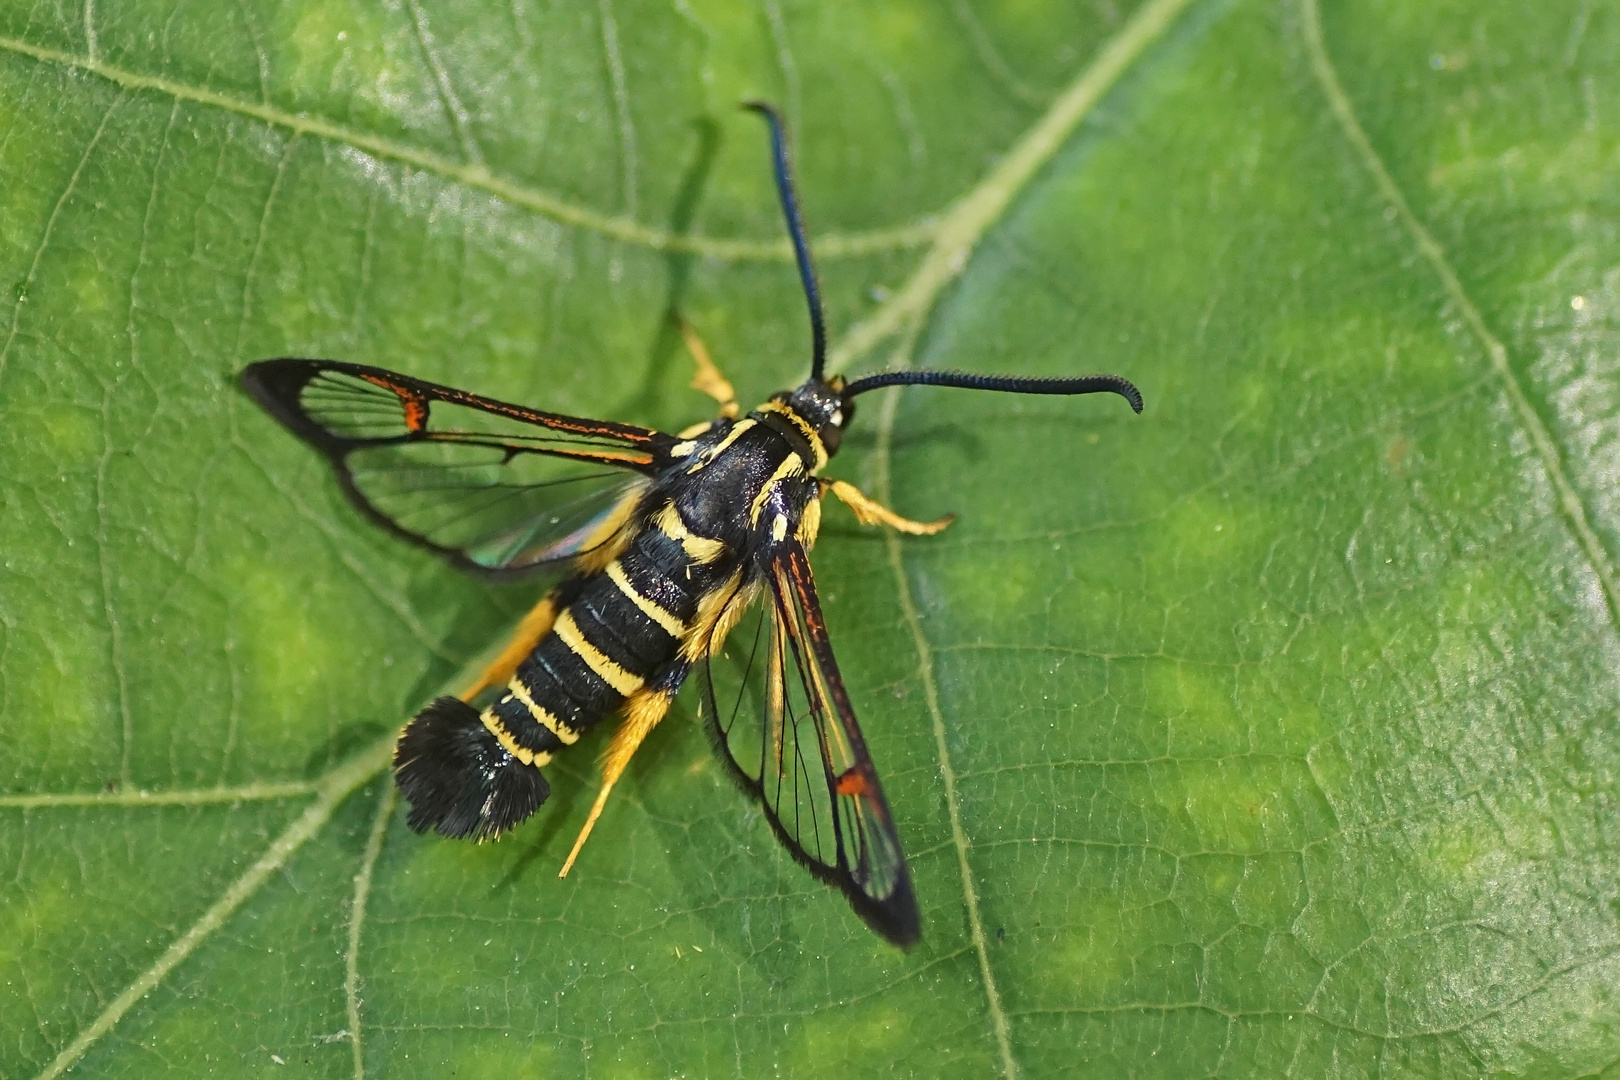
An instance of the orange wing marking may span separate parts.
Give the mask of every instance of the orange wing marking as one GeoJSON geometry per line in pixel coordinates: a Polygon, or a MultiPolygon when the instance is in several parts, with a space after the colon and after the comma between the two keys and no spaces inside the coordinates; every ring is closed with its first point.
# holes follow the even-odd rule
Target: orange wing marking
{"type": "Polygon", "coordinates": [[[839,796],[866,796],[870,794],[871,788],[866,774],[858,767],[853,767],[836,778],[835,789],[839,796]]]}
{"type": "Polygon", "coordinates": [[[429,404],[418,395],[398,384],[376,376],[362,374],[360,378],[394,394],[399,398],[403,413],[403,421],[410,432],[421,432],[425,430],[429,414],[429,404]]]}

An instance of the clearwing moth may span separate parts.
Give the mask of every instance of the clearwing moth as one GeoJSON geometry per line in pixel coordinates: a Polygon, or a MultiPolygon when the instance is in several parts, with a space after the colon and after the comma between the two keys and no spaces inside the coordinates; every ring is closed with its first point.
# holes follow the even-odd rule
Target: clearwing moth
{"type": "Polygon", "coordinates": [[[848,484],[819,475],[839,447],[860,395],[886,386],[927,385],[1028,394],[1119,393],[1140,413],[1141,393],[1118,375],[1036,378],[926,370],[889,371],[852,380],[825,375],[826,336],[819,292],[791,174],[783,124],[771,106],[749,102],[769,126],[776,185],[809,311],[812,340],[811,375],[745,415],[694,334],[682,327],[699,371],[693,385],[721,402],[718,418],[677,435],[623,423],[579,418],[513,405],[366,365],[288,357],[254,363],[241,376],[248,392],[289,430],[325,455],[354,505],[379,525],[471,572],[500,579],[543,568],[565,568],[563,578],[525,618],[513,640],[471,687],[429,703],[403,730],[394,753],[394,777],[411,807],[408,825],[454,838],[493,839],[531,815],[550,795],[541,767],[612,713],[624,715],[604,756],[602,787],[562,872],[566,875],[630,758],[694,670],[701,687],[700,711],[727,772],[758,802],[777,837],[811,873],[843,891],[860,917],[887,941],[906,948],[920,940],[921,919],[898,833],[834,656],[809,561],[828,492],[845,502],[861,522],[929,535],[948,525],[903,519],[848,484]]]}

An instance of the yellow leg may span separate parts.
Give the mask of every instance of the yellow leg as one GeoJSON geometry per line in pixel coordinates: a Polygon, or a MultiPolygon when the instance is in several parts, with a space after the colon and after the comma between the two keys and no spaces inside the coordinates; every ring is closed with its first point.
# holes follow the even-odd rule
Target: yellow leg
{"type": "Polygon", "coordinates": [[[932,522],[924,523],[904,518],[871,499],[854,486],[844,481],[824,481],[829,490],[849,507],[861,523],[869,525],[881,524],[911,535],[932,535],[941,531],[954,520],[954,513],[932,522]]]}
{"type": "Polygon", "coordinates": [[[567,876],[602,811],[613,788],[644,739],[666,714],[673,699],[672,693],[660,691],[642,691],[634,695],[626,706],[624,722],[616,732],[603,759],[603,783],[587,819],[559,873],[559,878],[567,876]]]}
{"type": "Polygon", "coordinates": [[[720,406],[720,415],[729,419],[739,415],[740,409],[733,387],[714,364],[704,344],[694,328],[682,317],[677,314],[672,316],[697,369],[690,386],[716,399],[720,406]]]}
{"type": "Polygon", "coordinates": [[[556,609],[552,594],[548,593],[523,619],[511,640],[503,650],[489,665],[476,681],[459,694],[460,699],[468,702],[490,687],[506,683],[513,675],[517,667],[552,627],[556,616],[556,609]]]}

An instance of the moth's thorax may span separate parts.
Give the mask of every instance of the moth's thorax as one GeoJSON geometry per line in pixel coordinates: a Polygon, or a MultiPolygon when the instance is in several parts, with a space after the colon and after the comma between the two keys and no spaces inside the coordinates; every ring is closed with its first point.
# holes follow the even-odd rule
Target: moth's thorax
{"type": "Polygon", "coordinates": [[[673,502],[687,528],[694,534],[720,541],[733,555],[750,548],[763,505],[777,496],[784,484],[803,483],[810,473],[803,456],[767,421],[753,415],[734,420],[719,420],[706,432],[675,450],[687,450],[657,486],[656,496],[673,502]]]}
{"type": "Polygon", "coordinates": [[[811,379],[797,389],[776,394],[741,419],[715,421],[707,430],[673,448],[678,462],[660,485],[660,496],[672,500],[685,524],[695,535],[714,538],[735,554],[762,550],[792,534],[807,546],[814,542],[819,513],[817,474],[835,451],[852,410],[841,396],[839,383],[811,379]]]}

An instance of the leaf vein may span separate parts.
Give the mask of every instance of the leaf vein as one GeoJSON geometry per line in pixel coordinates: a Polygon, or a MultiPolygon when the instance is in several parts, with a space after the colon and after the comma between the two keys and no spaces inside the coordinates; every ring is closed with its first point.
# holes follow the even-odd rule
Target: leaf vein
{"type": "Polygon", "coordinates": [[[392,782],[385,784],[358,871],[354,879],[354,890],[351,904],[345,964],[344,992],[354,1080],[364,1080],[364,1060],[362,1039],[359,958],[362,929],[366,917],[375,866],[379,858],[388,825],[398,804],[398,787],[392,782]]]}
{"type": "Polygon", "coordinates": [[[283,146],[269,190],[266,196],[258,222],[254,244],[244,276],[241,305],[235,352],[240,360],[252,312],[252,290],[266,243],[271,215],[291,160],[301,136],[295,133],[283,146]]]}
{"type": "Polygon", "coordinates": [[[1025,104],[1040,107],[1047,103],[1049,96],[1023,82],[1003,57],[988,32],[966,0],[952,0],[951,13],[962,27],[980,67],[1013,98],[1025,104]]]}
{"type": "Polygon", "coordinates": [[[408,4],[414,36],[426,59],[433,74],[438,95],[448,121],[462,150],[465,164],[482,166],[483,160],[481,152],[469,129],[470,114],[456,93],[448,71],[437,53],[432,35],[426,24],[426,17],[416,0],[408,0],[408,4]]]}
{"type": "MultiPolygon", "coordinates": [[[[367,134],[313,115],[293,113],[159,76],[147,75],[11,37],[0,36],[0,50],[90,73],[128,90],[156,91],[182,101],[235,113],[296,134],[308,134],[335,144],[346,145],[377,158],[395,161],[472,189],[483,191],[513,206],[529,209],[566,225],[600,233],[618,241],[663,251],[700,255],[726,261],[791,261],[794,255],[787,239],[767,241],[696,236],[655,228],[626,217],[607,215],[490,171],[483,165],[458,163],[436,153],[379,136],[367,134]]],[[[938,224],[931,215],[905,225],[848,233],[828,234],[814,239],[818,255],[822,260],[852,257],[922,246],[932,242],[938,224]]]]}
{"type": "Polygon", "coordinates": [[[621,160],[622,205],[628,217],[634,219],[638,214],[638,164],[635,131],[630,109],[626,70],[620,49],[617,26],[610,0],[598,0],[600,26],[604,57],[610,80],[621,160]]]}
{"type": "MultiPolygon", "coordinates": [[[[884,542],[895,581],[898,601],[917,654],[917,668],[931,722],[940,777],[943,784],[952,842],[960,877],[970,938],[977,959],[991,1027],[1000,1060],[1001,1074],[1009,1080],[1019,1076],[1019,1065],[1012,1051],[1010,1028],[988,956],[988,944],[969,855],[971,843],[962,821],[961,802],[956,789],[956,776],[934,672],[933,650],[923,630],[904,567],[902,548],[896,531],[886,529],[884,542]]],[[[879,501],[891,504],[890,447],[899,394],[886,394],[879,420],[875,453],[876,487],[879,501]]],[[[903,342],[898,357],[907,362],[914,333],[903,342]]]]}
{"type": "Polygon", "coordinates": [[[1575,537],[1602,588],[1612,624],[1620,629],[1620,587],[1610,560],[1590,522],[1588,508],[1567,474],[1561,451],[1510,362],[1505,345],[1492,332],[1452,266],[1443,248],[1419,219],[1364,130],[1339,79],[1325,45],[1317,0],[1302,0],[1302,33],[1311,69],[1345,137],[1419,253],[1439,279],[1445,293],[1488,356],[1497,379],[1556,494],[1556,510],[1575,537]]]}
{"type": "MultiPolygon", "coordinates": [[[[834,373],[896,334],[902,335],[890,366],[908,367],[915,338],[943,288],[962,271],[979,240],[1128,68],[1169,29],[1191,0],[1150,0],[1101,51],[989,175],[955,204],[939,226],[932,246],[904,286],[867,319],[853,327],[830,353],[827,370],[834,373]]],[[[918,656],[918,671],[931,720],[953,844],[961,878],[967,921],[1003,1075],[1011,1080],[1020,1072],[1012,1047],[1009,1021],[995,981],[969,855],[970,842],[962,822],[955,774],[934,672],[934,657],[911,592],[898,536],[890,530],[884,538],[899,603],[918,656]]],[[[877,497],[892,503],[891,467],[893,434],[899,395],[891,390],[883,401],[873,458],[877,497]]]]}
{"type": "Polygon", "coordinates": [[[984,233],[1001,218],[1014,196],[1018,194],[1145,50],[1165,33],[1193,0],[1152,0],[1137,11],[1117,36],[1109,40],[1063,93],[980,182],[950,207],[935,229],[930,248],[904,286],[869,316],[853,327],[829,354],[826,371],[838,373],[877,345],[920,324],[945,286],[960,274],[984,233]]]}
{"type": "Polygon", "coordinates": [[[0,794],[0,809],[54,809],[80,807],[130,807],[191,806],[276,799],[309,795],[317,790],[317,781],[266,781],[237,786],[166,790],[126,789],[114,791],[0,794]]]}
{"type": "Polygon", "coordinates": [[[64,207],[76,190],[86,165],[107,129],[112,116],[124,99],[121,95],[109,105],[92,137],[88,142],[67,183],[54,205],[33,253],[28,270],[14,300],[10,323],[4,344],[0,346],[0,380],[4,377],[8,358],[19,329],[23,305],[27,300],[28,292],[33,283],[64,207]]]}
{"type": "Polygon", "coordinates": [[[389,589],[376,579],[367,561],[357,556],[350,550],[352,546],[333,523],[316,513],[295,494],[294,490],[278,483],[272,471],[263,465],[252,446],[233,433],[233,440],[236,446],[289,504],[298,515],[310,523],[332,546],[332,550],[338,559],[373,596],[381,606],[393,614],[416,641],[437,658],[454,663],[460,663],[464,658],[450,652],[420,619],[409,604],[399,599],[396,590],[389,589]]]}
{"type": "Polygon", "coordinates": [[[94,0],[84,0],[83,18],[86,53],[90,59],[95,60],[99,58],[100,52],[99,43],[95,20],[95,5],[94,0]]]}
{"type": "Polygon", "coordinates": [[[327,772],[316,784],[317,797],[239,878],[232,882],[214,903],[144,971],[119,993],[39,1074],[38,1080],[54,1080],[73,1066],[145,996],[162,983],[171,972],[202,945],[300,849],[323,829],[339,805],[352,793],[388,767],[394,740],[391,734],[362,753],[327,772]]]}

